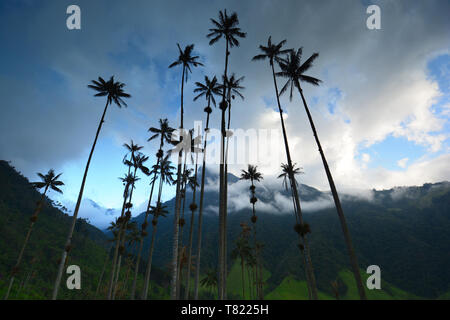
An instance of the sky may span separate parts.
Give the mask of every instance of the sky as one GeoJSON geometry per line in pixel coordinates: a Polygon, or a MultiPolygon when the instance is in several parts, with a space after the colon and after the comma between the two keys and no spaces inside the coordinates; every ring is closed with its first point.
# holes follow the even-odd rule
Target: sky
{"type": "MultiPolygon", "coordinates": [[[[379,189],[450,180],[449,124],[450,110],[450,41],[449,2],[444,0],[428,1],[269,1],[265,0],[251,1],[43,1],[19,0],[0,2],[0,37],[2,57],[0,61],[0,89],[2,95],[0,125],[0,159],[7,160],[32,182],[38,178],[36,173],[56,169],[65,183],[63,195],[49,194],[51,198],[65,203],[70,211],[74,207],[88,155],[105,102],[103,98],[93,97],[93,91],[87,88],[90,80],[114,75],[131,95],[127,108],[109,107],[88,173],[84,196],[103,208],[121,208],[123,187],[119,178],[127,172],[121,161],[126,154],[123,144],[132,141],[143,146],[150,166],[154,163],[157,143],[148,141],[148,127],[157,126],[159,118],[167,118],[174,128],[180,122],[180,90],[181,68],[167,68],[178,56],[177,42],[181,47],[195,43],[194,51],[205,66],[194,69],[184,87],[185,124],[192,127],[195,121],[204,121],[205,100],[193,101],[195,82],[214,75],[221,76],[224,66],[224,40],[209,46],[206,35],[212,26],[210,18],[217,18],[220,9],[238,13],[241,29],[248,34],[239,47],[231,49],[229,70],[244,78],[243,83],[245,100],[233,100],[231,128],[236,132],[256,133],[258,140],[252,149],[245,145],[236,145],[237,154],[249,154],[248,158],[230,164],[229,170],[237,175],[250,162],[258,166],[269,185],[275,181],[285,156],[271,73],[267,61],[252,62],[250,58],[259,53],[258,45],[266,43],[270,35],[275,43],[287,39],[286,49],[303,47],[303,59],[318,51],[319,57],[307,74],[323,80],[320,86],[302,85],[338,190],[350,193],[374,188],[379,189]],[[66,27],[67,7],[74,4],[81,8],[81,30],[70,30],[66,27]],[[368,30],[366,9],[371,3],[380,6],[381,29],[368,30]]],[[[286,94],[281,97],[292,158],[304,171],[301,182],[325,191],[330,188],[298,92],[294,92],[292,102],[286,94]]],[[[149,192],[149,178],[141,177],[133,197],[136,208],[144,208],[149,192]]],[[[85,199],[80,215],[103,225],[112,217],[99,217],[85,199]]],[[[213,110],[211,128],[216,130],[220,124],[220,112],[213,110]]],[[[164,187],[163,201],[174,197],[174,187],[164,187]]],[[[211,163],[208,168],[217,172],[219,166],[211,163]]],[[[284,79],[279,78],[278,85],[284,85],[284,79]]]]}

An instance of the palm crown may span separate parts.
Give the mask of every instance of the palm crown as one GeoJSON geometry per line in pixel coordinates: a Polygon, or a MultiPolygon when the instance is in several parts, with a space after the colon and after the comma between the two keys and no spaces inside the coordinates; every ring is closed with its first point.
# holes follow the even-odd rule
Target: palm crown
{"type": "Polygon", "coordinates": [[[312,54],[306,61],[301,64],[302,48],[299,48],[297,51],[291,50],[285,59],[280,59],[279,64],[281,71],[275,75],[288,78],[288,80],[281,90],[280,95],[284,93],[290,84],[290,100],[292,100],[292,92],[294,86],[301,90],[300,86],[300,82],[303,81],[315,85],[319,85],[320,80],[311,76],[304,75],[304,71],[305,72],[312,67],[314,60],[320,55],[317,53],[312,54]]]}
{"type": "Polygon", "coordinates": [[[218,82],[218,81],[215,75],[211,81],[208,77],[209,76],[205,76],[205,83],[198,82],[194,83],[196,84],[197,88],[194,89],[194,93],[200,93],[192,100],[196,101],[199,97],[205,96],[206,100],[212,102],[214,106],[216,105],[216,101],[215,100],[214,95],[219,95],[222,93],[221,90],[221,86],[218,82]]]}
{"type": "Polygon", "coordinates": [[[41,173],[37,173],[37,175],[41,178],[42,182],[33,182],[32,184],[35,188],[40,189],[45,187],[46,188],[51,188],[51,189],[60,193],[64,193],[57,187],[65,184],[63,182],[58,180],[58,179],[61,175],[62,174],[55,175],[54,169],[50,169],[46,175],[44,175],[41,173]]]}
{"type": "Polygon", "coordinates": [[[288,164],[281,164],[282,172],[278,177],[279,178],[283,178],[283,184],[285,187],[287,191],[288,187],[287,180],[288,178],[291,173],[294,178],[295,182],[298,186],[298,182],[295,179],[295,175],[301,174],[304,173],[300,170],[303,168],[298,168],[295,163],[293,163],[291,168],[288,164]]]}
{"type": "Polygon", "coordinates": [[[152,133],[154,134],[147,140],[150,141],[154,139],[159,136],[160,136],[161,140],[161,147],[164,146],[164,142],[171,143],[172,135],[172,134],[175,129],[170,127],[167,119],[159,119],[159,128],[152,127],[147,130],[152,133]]]}
{"type": "Polygon", "coordinates": [[[122,98],[129,98],[132,96],[129,94],[124,92],[123,88],[124,88],[125,84],[120,82],[114,82],[114,76],[111,76],[110,80],[106,81],[101,77],[98,77],[98,81],[92,80],[93,85],[88,85],[88,87],[98,92],[98,93],[93,96],[107,96],[107,104],[111,104],[113,102],[119,107],[124,106],[126,107],[127,105],[122,98]]]}
{"type": "Polygon", "coordinates": [[[261,173],[257,171],[257,166],[251,165],[249,163],[248,168],[248,170],[247,171],[243,170],[240,178],[242,180],[246,180],[259,181],[263,179],[262,175],[261,173]]]}
{"type": "Polygon", "coordinates": [[[281,62],[280,55],[289,53],[293,49],[287,49],[281,50],[282,46],[286,43],[286,40],[282,40],[281,42],[276,45],[271,42],[271,36],[269,36],[267,44],[267,46],[260,45],[259,47],[260,49],[263,53],[255,56],[251,59],[254,61],[259,60],[264,60],[267,58],[269,59],[270,65],[274,65],[273,64],[274,59],[276,62],[281,62]]]}
{"type": "MultiPolygon", "coordinates": [[[[185,68],[190,72],[192,72],[191,67],[192,66],[196,67],[199,66],[203,66],[203,64],[195,60],[199,59],[199,56],[192,56],[193,48],[194,48],[194,44],[193,44],[186,46],[184,50],[183,51],[178,43],[177,44],[179,51],[179,55],[178,59],[171,64],[170,63],[169,68],[182,64],[184,68],[185,68]]],[[[187,75],[186,73],[185,79],[187,82],[187,75]]]]}
{"type": "Polygon", "coordinates": [[[211,45],[218,41],[220,38],[224,37],[231,47],[235,46],[239,46],[239,42],[235,37],[245,38],[247,33],[241,32],[240,28],[236,26],[240,23],[236,13],[234,12],[228,17],[226,10],[223,11],[225,12],[219,11],[219,21],[213,20],[215,19],[210,19],[215,27],[209,29],[210,33],[206,36],[209,38],[212,38],[209,43],[211,45]]]}
{"type": "Polygon", "coordinates": [[[244,100],[244,96],[238,91],[246,88],[242,86],[241,85],[241,81],[243,81],[245,77],[243,76],[239,78],[236,77],[234,73],[229,78],[225,79],[224,80],[224,84],[222,85],[222,89],[225,87],[226,90],[229,90],[230,95],[231,93],[231,98],[233,99],[235,98],[235,94],[239,96],[240,98],[244,100]]]}

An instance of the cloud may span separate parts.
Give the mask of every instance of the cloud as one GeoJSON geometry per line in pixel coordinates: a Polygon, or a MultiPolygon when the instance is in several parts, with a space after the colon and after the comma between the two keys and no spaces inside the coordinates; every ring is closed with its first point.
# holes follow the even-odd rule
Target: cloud
{"type": "Polygon", "coordinates": [[[402,168],[406,168],[406,163],[408,162],[409,158],[403,158],[397,161],[397,165],[402,168]]]}
{"type": "MultiPolygon", "coordinates": [[[[272,1],[236,1],[227,2],[228,11],[238,11],[242,29],[248,34],[239,47],[231,49],[229,70],[238,76],[245,75],[245,101],[233,101],[232,128],[255,128],[278,132],[275,143],[258,145],[259,160],[257,164],[266,177],[278,175],[285,153],[274,95],[273,83],[268,62],[251,62],[251,58],[258,53],[258,46],[266,41],[270,34],[275,42],[287,38],[287,47],[304,46],[304,58],[317,51],[320,55],[309,74],[322,78],[323,84],[318,87],[304,86],[304,91],[330,167],[339,190],[369,189],[450,180],[448,146],[448,103],[438,114],[432,109],[444,93],[435,80],[428,76],[427,63],[435,57],[449,52],[448,31],[450,27],[447,15],[449,7],[445,1],[410,2],[406,1],[379,1],[382,17],[382,30],[368,30],[365,25],[366,15],[364,2],[306,1],[291,1],[280,3],[272,1]],[[407,154],[409,166],[400,171],[371,167],[372,160],[367,149],[389,136],[401,137],[427,149],[427,153],[415,161],[407,154]]],[[[108,164],[108,173],[91,181],[85,195],[94,199],[101,193],[115,206],[122,192],[116,178],[122,175],[121,158],[124,154],[121,145],[131,138],[146,146],[146,153],[154,154],[157,146],[146,143],[148,127],[156,125],[158,118],[167,117],[173,126],[177,126],[179,119],[180,70],[166,68],[177,56],[176,42],[185,45],[193,43],[205,67],[196,69],[185,86],[185,126],[204,118],[203,110],[205,101],[192,102],[194,83],[205,75],[222,74],[224,65],[224,42],[210,47],[205,36],[210,26],[209,17],[215,17],[224,4],[218,1],[189,3],[184,1],[160,2],[136,1],[131,6],[121,2],[95,1],[79,1],[82,13],[82,30],[69,32],[65,27],[65,2],[42,2],[3,11],[0,15],[0,27],[6,31],[0,36],[4,57],[1,62],[0,85],[4,93],[0,121],[0,157],[9,160],[28,177],[45,168],[76,167],[66,184],[68,197],[75,199],[87,154],[91,145],[104,103],[103,99],[94,99],[86,84],[100,75],[107,77],[114,74],[132,95],[127,109],[109,108],[97,147],[107,155],[99,163],[99,153],[94,154],[90,176],[108,164]],[[117,166],[111,165],[117,157],[117,166]]],[[[294,98],[291,103],[285,95],[281,99],[293,161],[305,169],[300,181],[324,190],[330,188],[298,93],[294,91],[294,98]]],[[[237,208],[249,207],[248,198],[242,187],[230,203],[237,208]]],[[[212,127],[219,128],[220,112],[215,108],[211,118],[212,127]]],[[[229,170],[237,175],[244,165],[229,165],[229,170]]],[[[261,211],[276,209],[261,202],[261,211]]],[[[144,194],[137,193],[137,203],[144,202],[144,194]]],[[[174,194],[173,188],[166,188],[167,198],[174,194]]],[[[217,188],[217,184],[207,183],[210,188],[217,188]]]]}

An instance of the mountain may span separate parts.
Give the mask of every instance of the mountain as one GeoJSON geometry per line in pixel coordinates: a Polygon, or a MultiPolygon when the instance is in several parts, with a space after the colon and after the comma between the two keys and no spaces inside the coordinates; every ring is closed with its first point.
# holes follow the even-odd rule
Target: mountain
{"type": "MultiPolygon", "coordinates": [[[[379,191],[372,190],[363,196],[341,195],[343,206],[363,276],[367,278],[366,269],[369,265],[377,265],[381,267],[383,293],[377,297],[394,298],[418,297],[436,299],[450,292],[450,182],[444,182],[414,187],[402,187],[379,191]]],[[[275,188],[273,182],[256,184],[256,194],[259,200],[256,204],[257,220],[257,238],[264,243],[263,264],[270,277],[266,280],[265,295],[285,284],[286,279],[299,282],[304,281],[304,273],[297,246],[297,236],[293,229],[294,219],[292,212],[292,203],[287,194],[279,185],[275,188]]],[[[330,194],[305,185],[299,186],[305,220],[311,227],[310,242],[311,254],[319,289],[326,296],[333,297],[330,282],[336,279],[342,284],[342,296],[351,296],[353,278],[347,276],[349,271],[348,257],[339,222],[330,194]]],[[[217,176],[208,172],[205,199],[204,231],[201,272],[209,268],[215,268],[217,262],[218,204],[217,176]]],[[[229,193],[228,238],[228,254],[232,249],[240,231],[240,222],[246,222],[250,225],[251,208],[249,202],[248,184],[234,177],[228,188],[229,193]]],[[[166,267],[171,258],[174,198],[165,203],[170,214],[165,218],[160,218],[153,261],[157,266],[166,267]]],[[[193,196],[189,191],[186,196],[185,223],[182,243],[187,244],[191,212],[188,208],[193,196]]],[[[144,213],[133,219],[142,224],[144,213]]],[[[197,218],[195,218],[194,239],[196,244],[197,218]]],[[[234,265],[230,258],[228,266],[230,272],[234,265]]]]}
{"type": "MultiPolygon", "coordinates": [[[[11,299],[50,299],[57,271],[58,263],[64,247],[67,234],[73,218],[61,210],[61,204],[55,203],[49,198],[45,198],[44,206],[34,227],[10,296],[11,299]]],[[[27,179],[18,172],[6,161],[0,160],[0,295],[2,299],[5,294],[11,271],[16,262],[19,251],[23,244],[30,222],[30,218],[34,211],[36,204],[41,199],[41,194],[33,188],[27,179]]],[[[64,272],[58,299],[94,299],[100,275],[110,246],[108,238],[102,231],[88,223],[85,219],[78,219],[75,228],[72,247],[67,264],[80,266],[81,272],[81,290],[68,290],[65,285],[66,277],[64,272]]],[[[166,274],[155,267],[154,271],[156,283],[153,282],[151,296],[163,297],[168,294],[166,288],[169,280],[166,274]]],[[[108,263],[98,298],[105,297],[105,286],[110,269],[110,263],[108,263]]],[[[89,200],[85,202],[95,208],[95,203],[89,200]]],[[[141,286],[142,276],[139,281],[141,286]]]]}
{"type": "MultiPolygon", "coordinates": [[[[341,194],[345,214],[359,260],[363,279],[369,276],[364,272],[369,265],[377,265],[381,267],[382,291],[368,291],[370,299],[413,299],[417,298],[450,299],[450,183],[443,182],[413,187],[401,187],[379,191],[375,190],[356,196],[341,194]]],[[[268,179],[256,185],[257,203],[257,238],[265,244],[262,254],[265,286],[264,291],[266,299],[307,299],[304,273],[293,228],[292,203],[278,181],[268,179]]],[[[305,185],[299,185],[305,221],[311,226],[310,242],[312,258],[321,299],[333,299],[330,281],[338,280],[341,299],[356,299],[357,295],[349,265],[340,225],[329,194],[305,185]]],[[[59,209],[60,205],[47,198],[30,240],[11,298],[41,299],[50,297],[58,261],[72,218],[59,209]]],[[[6,161],[0,161],[0,295],[4,294],[9,276],[29,225],[29,219],[40,196],[27,180],[6,161]]],[[[109,234],[105,234],[85,220],[78,219],[73,246],[68,263],[80,266],[82,274],[82,290],[68,290],[62,285],[60,299],[93,299],[107,254],[109,234]]],[[[152,298],[167,298],[169,279],[167,265],[171,258],[174,199],[166,202],[170,215],[159,220],[152,273],[152,298]]],[[[217,266],[218,200],[217,175],[208,171],[205,199],[204,231],[201,272],[217,266]]],[[[229,175],[228,254],[232,250],[242,221],[251,225],[248,184],[229,175]]],[[[241,286],[239,262],[228,259],[228,298],[240,298],[241,286]]],[[[186,197],[185,224],[182,241],[187,242],[190,219],[189,205],[192,195],[189,191],[186,197]]],[[[105,279],[98,296],[104,297],[105,279]]],[[[143,221],[143,213],[133,219],[139,223],[143,221]]],[[[146,237],[144,249],[147,253],[150,237],[146,237]]],[[[201,297],[208,297],[207,289],[201,289],[201,297]]],[[[121,273],[122,284],[126,276],[126,266],[121,273]]],[[[99,205],[94,202],[84,199],[93,208],[99,205]]],[[[138,288],[142,288],[142,273],[138,280],[138,288]]],[[[106,280],[110,272],[110,262],[106,270],[106,280]]],[[[145,260],[140,270],[144,270],[145,260]]],[[[128,297],[124,291],[122,298],[128,297]]]]}

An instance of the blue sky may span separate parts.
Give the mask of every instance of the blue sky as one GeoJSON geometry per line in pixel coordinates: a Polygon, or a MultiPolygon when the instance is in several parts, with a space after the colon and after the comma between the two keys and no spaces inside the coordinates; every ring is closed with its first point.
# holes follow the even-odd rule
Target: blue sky
{"type": "MultiPolygon", "coordinates": [[[[127,108],[110,107],[96,148],[86,184],[85,196],[106,208],[118,208],[121,203],[122,185],[118,178],[126,171],[121,161],[126,152],[122,145],[133,140],[144,147],[144,153],[150,156],[149,165],[155,162],[156,143],[147,142],[149,126],[157,126],[158,119],[167,118],[174,127],[179,122],[180,70],[166,67],[177,58],[177,41],[182,46],[192,43],[205,67],[194,70],[185,87],[186,124],[203,119],[204,101],[192,102],[194,83],[214,74],[220,77],[223,67],[223,42],[209,47],[206,36],[211,21],[225,5],[220,1],[187,3],[183,1],[24,1],[0,2],[0,40],[2,44],[2,58],[0,62],[0,86],[3,98],[0,121],[0,158],[8,160],[30,180],[36,180],[36,172],[45,172],[51,168],[63,173],[64,195],[56,198],[69,204],[76,200],[84,167],[104,103],[103,98],[94,98],[87,85],[93,78],[115,75],[132,95],[127,108]],[[71,4],[80,5],[82,15],[81,30],[67,30],[65,9],[71,4]]],[[[287,48],[304,46],[304,58],[316,51],[321,53],[309,74],[324,80],[320,87],[303,86],[329,162],[340,190],[383,188],[449,180],[450,86],[449,24],[447,14],[450,8],[447,1],[375,1],[381,8],[382,30],[368,30],[365,25],[367,2],[287,1],[280,5],[267,1],[227,1],[227,10],[238,12],[241,28],[249,34],[230,55],[230,70],[244,76],[245,100],[234,102],[232,128],[279,130],[279,120],[268,62],[250,62],[251,58],[258,53],[258,45],[266,42],[270,34],[275,42],[287,38],[287,48]]],[[[286,95],[281,98],[293,157],[305,170],[302,182],[324,190],[329,189],[299,97],[295,94],[291,103],[286,95]]],[[[135,191],[135,205],[143,208],[148,195],[148,179],[143,177],[135,191]]],[[[278,175],[279,162],[258,164],[269,181],[278,175]]],[[[214,128],[219,126],[219,112],[213,112],[211,122],[214,128]]],[[[173,188],[165,188],[163,199],[170,199],[174,193],[173,188]]],[[[271,154],[285,154],[280,141],[271,154]]],[[[246,164],[229,166],[236,175],[246,164]]]]}

